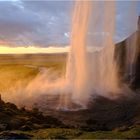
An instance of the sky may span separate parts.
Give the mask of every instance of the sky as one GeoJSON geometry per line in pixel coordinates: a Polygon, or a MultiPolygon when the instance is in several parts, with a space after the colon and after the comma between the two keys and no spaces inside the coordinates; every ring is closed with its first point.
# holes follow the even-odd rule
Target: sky
{"type": "MultiPolygon", "coordinates": [[[[9,1],[0,0],[0,53],[5,49],[1,47],[9,47],[13,48],[26,47],[29,51],[29,47],[33,48],[40,47],[38,48],[60,47],[60,49],[65,50],[61,47],[67,47],[70,43],[70,37],[72,18],[72,14],[74,2],[72,1],[45,1],[18,0],[7,0],[9,1]]],[[[134,13],[128,9],[129,8],[131,1],[121,1],[117,2],[116,23],[116,33],[115,37],[116,43],[124,39],[131,34],[136,31],[137,22],[132,14],[134,13]],[[132,18],[128,17],[128,15],[132,15],[132,18]]],[[[137,15],[140,10],[140,2],[137,2],[137,15]]],[[[89,38],[93,38],[93,34],[91,33],[89,38]]]]}

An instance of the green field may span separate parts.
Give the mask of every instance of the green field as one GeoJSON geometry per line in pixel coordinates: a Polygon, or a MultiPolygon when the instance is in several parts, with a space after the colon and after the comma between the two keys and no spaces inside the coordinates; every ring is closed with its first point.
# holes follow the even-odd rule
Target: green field
{"type": "Polygon", "coordinates": [[[14,86],[19,82],[20,82],[23,84],[28,84],[28,82],[34,78],[39,72],[39,68],[42,67],[46,68],[50,68],[55,71],[56,71],[61,74],[64,74],[65,72],[66,60],[66,54],[27,54],[18,54],[12,55],[6,54],[8,55],[0,55],[0,92],[3,92],[14,86]]]}

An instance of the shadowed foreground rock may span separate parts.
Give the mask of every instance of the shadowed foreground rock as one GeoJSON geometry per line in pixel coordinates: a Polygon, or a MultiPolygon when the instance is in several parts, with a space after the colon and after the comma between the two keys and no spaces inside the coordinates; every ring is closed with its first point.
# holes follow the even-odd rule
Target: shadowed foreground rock
{"type": "Polygon", "coordinates": [[[55,118],[50,116],[45,116],[36,108],[31,109],[33,110],[27,110],[24,108],[20,108],[22,109],[17,108],[17,106],[11,103],[6,103],[1,100],[0,103],[0,131],[9,130],[21,130],[25,131],[44,128],[49,128],[54,127],[52,128],[60,127],[64,127],[64,124],[62,122],[55,118]]]}
{"type": "Polygon", "coordinates": [[[29,139],[33,136],[31,135],[24,134],[22,133],[23,134],[18,134],[13,132],[7,131],[3,132],[1,132],[0,135],[0,139],[29,139]]]}
{"type": "MultiPolygon", "coordinates": [[[[44,115],[36,108],[31,109],[33,110],[27,110],[24,108],[18,109],[17,106],[11,103],[6,103],[1,100],[0,104],[1,108],[0,115],[0,139],[28,139],[33,138],[36,134],[41,135],[43,135],[38,133],[40,132],[46,134],[48,130],[43,130],[47,128],[54,130],[52,129],[56,128],[58,130],[54,132],[54,136],[55,134],[58,139],[58,135],[59,133],[59,138],[63,138],[63,133],[67,130],[69,131],[70,128],[74,130],[75,131],[80,130],[82,134],[83,133],[88,131],[93,132],[99,131],[114,132],[118,132],[129,131],[130,128],[134,128],[138,126],[140,126],[140,94],[135,93],[133,96],[129,97],[123,96],[120,98],[115,100],[111,100],[103,97],[97,97],[91,100],[89,104],[88,109],[74,111],[66,110],[68,111],[56,110],[48,110],[44,108],[43,112],[45,113],[46,111],[46,115],[44,115]],[[58,131],[60,131],[63,130],[61,135],[58,131]],[[28,132],[27,134],[23,132],[24,131],[28,132]]],[[[49,135],[51,136],[51,131],[49,131],[49,135]]],[[[53,131],[52,134],[53,136],[53,131]]]]}
{"type": "MultiPolygon", "coordinates": [[[[50,110],[47,114],[49,113],[50,116],[54,116],[55,118],[59,118],[65,125],[70,127],[71,128],[76,128],[88,131],[93,131],[102,130],[104,131],[113,130],[117,128],[123,128],[135,125],[139,125],[140,121],[140,95],[138,94],[134,94],[133,96],[129,97],[123,96],[118,99],[114,100],[112,100],[102,97],[97,97],[92,100],[91,101],[89,104],[88,109],[86,109],[74,111],[66,110],[68,111],[58,110],[50,110]]],[[[48,110],[44,106],[42,111],[48,110]]]]}

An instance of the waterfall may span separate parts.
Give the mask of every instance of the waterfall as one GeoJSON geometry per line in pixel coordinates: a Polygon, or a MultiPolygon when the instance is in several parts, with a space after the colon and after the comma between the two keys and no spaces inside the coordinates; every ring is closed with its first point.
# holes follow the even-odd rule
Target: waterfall
{"type": "Polygon", "coordinates": [[[98,94],[104,96],[110,97],[114,97],[117,93],[119,88],[118,85],[117,67],[114,58],[114,52],[115,46],[113,41],[115,26],[115,2],[100,2],[80,1],[76,1],[72,25],[72,29],[71,46],[68,59],[66,77],[69,84],[72,90],[72,98],[77,102],[84,105],[87,104],[84,102],[87,102],[92,94],[98,94]],[[97,47],[101,48],[101,52],[95,52],[89,51],[89,48],[87,40],[88,32],[91,17],[92,15],[92,33],[95,34],[93,37],[92,48],[97,47]],[[93,8],[94,15],[90,12],[93,8]],[[96,36],[97,32],[99,36],[96,36]]]}

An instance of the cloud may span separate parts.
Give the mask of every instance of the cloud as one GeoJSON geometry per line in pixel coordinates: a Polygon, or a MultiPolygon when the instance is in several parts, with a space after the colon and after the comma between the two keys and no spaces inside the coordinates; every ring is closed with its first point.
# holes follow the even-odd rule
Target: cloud
{"type": "MultiPolygon", "coordinates": [[[[55,45],[62,46],[68,45],[70,42],[71,22],[74,2],[72,1],[34,1],[16,0],[13,0],[9,1],[0,1],[0,39],[2,42],[6,42],[10,46],[14,47],[21,46],[34,46],[47,47],[51,45],[55,45]]],[[[116,40],[120,40],[125,37],[131,32],[133,32],[136,26],[136,22],[131,25],[127,23],[129,23],[130,19],[126,18],[124,18],[125,13],[129,12],[131,13],[132,12],[127,9],[128,8],[127,3],[130,3],[128,2],[123,2],[119,1],[117,5],[117,18],[117,22],[116,37],[115,35],[116,40]]],[[[89,35],[90,33],[89,39],[93,40],[92,25],[89,32],[89,35]]],[[[138,7],[140,7],[140,6],[140,2],[139,1],[138,7]]],[[[94,10],[93,13],[95,12],[94,10]]]]}
{"type": "Polygon", "coordinates": [[[0,1],[0,39],[4,41],[10,42],[12,44],[16,46],[21,45],[35,45],[39,46],[59,45],[57,44],[65,45],[69,43],[69,39],[65,35],[65,33],[69,32],[70,25],[70,21],[71,9],[70,2],[58,2],[40,1],[42,2],[36,1],[0,1]]]}

